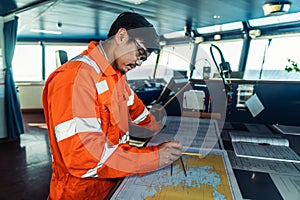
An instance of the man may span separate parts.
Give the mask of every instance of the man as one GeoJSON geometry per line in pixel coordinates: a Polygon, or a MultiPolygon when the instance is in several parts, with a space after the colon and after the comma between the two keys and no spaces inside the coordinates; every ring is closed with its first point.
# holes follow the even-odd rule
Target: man
{"type": "Polygon", "coordinates": [[[157,146],[138,148],[130,146],[128,142],[128,122],[153,130],[157,130],[159,125],[137,96],[128,86],[125,75],[128,71],[142,64],[153,51],[157,50],[159,46],[157,33],[151,24],[142,16],[135,13],[126,12],[119,15],[111,27],[106,41],[91,42],[87,50],[55,70],[48,78],[43,93],[43,103],[50,141],[50,145],[53,159],[52,166],[52,177],[50,185],[50,193],[47,199],[74,199],[78,200],[85,199],[104,199],[119,178],[134,174],[143,174],[171,164],[180,157],[182,149],[181,144],[175,141],[163,143],[157,146]]]}

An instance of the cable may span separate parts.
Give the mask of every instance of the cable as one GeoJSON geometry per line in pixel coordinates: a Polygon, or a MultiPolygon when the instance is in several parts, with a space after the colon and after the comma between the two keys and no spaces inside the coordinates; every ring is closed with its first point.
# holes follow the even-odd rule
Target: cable
{"type": "Polygon", "coordinates": [[[230,113],[230,109],[232,101],[232,96],[233,94],[232,87],[230,79],[231,68],[229,63],[225,61],[224,57],[220,49],[216,46],[212,44],[211,43],[210,51],[212,58],[220,74],[224,84],[227,98],[227,105],[226,114],[229,115],[230,113]],[[213,47],[217,49],[220,55],[221,59],[221,63],[218,65],[215,59],[212,49],[213,47]],[[227,74],[228,75],[229,83],[227,82],[225,78],[225,74],[227,74]]]}
{"type": "Polygon", "coordinates": [[[220,74],[224,84],[226,87],[226,88],[228,91],[231,90],[231,82],[230,78],[231,70],[229,62],[226,62],[222,53],[220,49],[216,46],[212,44],[211,44],[210,48],[210,52],[213,60],[220,74]],[[221,63],[218,65],[215,59],[212,48],[214,48],[213,47],[217,49],[220,55],[221,59],[221,63]],[[227,73],[227,75],[229,80],[229,84],[226,79],[225,79],[227,73]]]}

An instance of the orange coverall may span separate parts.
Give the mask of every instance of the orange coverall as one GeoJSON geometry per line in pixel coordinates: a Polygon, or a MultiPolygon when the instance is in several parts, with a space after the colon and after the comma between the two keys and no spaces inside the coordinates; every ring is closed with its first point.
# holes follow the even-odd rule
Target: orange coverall
{"type": "Polygon", "coordinates": [[[147,110],[142,102],[129,87],[124,76],[118,71],[114,70],[100,50],[97,42],[91,42],[86,51],[57,69],[51,74],[45,84],[42,99],[49,137],[52,156],[52,176],[50,184],[50,193],[47,199],[64,199],[69,200],[74,199],[78,200],[87,199],[104,199],[119,178],[133,174],[142,174],[158,169],[158,148],[154,146],[141,148],[132,147],[128,143],[128,121],[134,124],[145,127],[151,130],[157,130],[159,127],[154,118],[147,110]]]}

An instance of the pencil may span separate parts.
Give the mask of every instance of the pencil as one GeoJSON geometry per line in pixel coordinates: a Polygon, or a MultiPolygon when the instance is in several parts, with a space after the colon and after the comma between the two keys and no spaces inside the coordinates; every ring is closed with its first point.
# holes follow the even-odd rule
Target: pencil
{"type": "Polygon", "coordinates": [[[182,155],[189,155],[202,157],[202,154],[198,153],[188,152],[182,152],[182,155]]]}

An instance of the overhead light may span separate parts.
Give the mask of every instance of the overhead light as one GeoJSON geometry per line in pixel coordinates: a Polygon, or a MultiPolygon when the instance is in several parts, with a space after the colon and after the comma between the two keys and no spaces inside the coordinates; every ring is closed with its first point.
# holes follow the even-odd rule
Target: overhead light
{"type": "Polygon", "coordinates": [[[50,30],[38,29],[31,28],[30,31],[31,32],[40,33],[51,34],[55,34],[58,35],[63,33],[60,31],[54,31],[50,30]]]}
{"type": "Polygon", "coordinates": [[[120,0],[128,3],[136,4],[137,5],[145,2],[149,0],[120,0]]]}
{"type": "Polygon", "coordinates": [[[275,15],[279,15],[287,13],[289,10],[291,5],[291,1],[281,0],[266,0],[266,1],[262,7],[264,12],[265,17],[266,16],[275,15]]]}
{"type": "Polygon", "coordinates": [[[215,34],[214,36],[214,40],[221,40],[221,35],[219,34],[215,34]]]}
{"type": "Polygon", "coordinates": [[[241,22],[231,22],[233,23],[229,23],[218,25],[208,26],[206,27],[198,28],[197,31],[199,34],[207,34],[211,33],[227,31],[238,30],[242,30],[243,26],[241,22]]]}
{"type": "Polygon", "coordinates": [[[164,41],[160,41],[160,46],[164,46],[167,45],[167,42],[163,40],[164,41]]]}
{"type": "Polygon", "coordinates": [[[299,21],[300,15],[299,11],[298,13],[284,14],[286,15],[277,16],[273,16],[260,18],[249,20],[249,23],[251,27],[256,27],[260,26],[271,25],[285,23],[299,21]]]}
{"type": "Polygon", "coordinates": [[[199,43],[204,41],[204,38],[202,36],[198,36],[193,39],[195,39],[195,43],[199,43]]]}
{"type": "Polygon", "coordinates": [[[261,35],[261,31],[258,29],[253,29],[249,31],[249,36],[253,39],[260,36],[261,35]]]}

